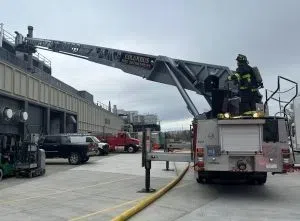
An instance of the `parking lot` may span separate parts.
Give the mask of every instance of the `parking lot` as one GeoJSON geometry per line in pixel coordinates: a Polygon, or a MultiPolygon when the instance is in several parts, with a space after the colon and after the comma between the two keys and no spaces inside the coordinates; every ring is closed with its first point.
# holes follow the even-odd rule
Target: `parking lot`
{"type": "MultiPolygon", "coordinates": [[[[103,220],[108,220],[127,206],[131,206],[135,201],[131,201],[140,198],[146,194],[135,193],[144,186],[143,170],[140,166],[140,154],[109,154],[108,156],[94,157],[85,165],[75,166],[68,165],[68,161],[63,159],[51,160],[47,160],[47,171],[45,176],[31,179],[26,179],[6,178],[1,184],[0,202],[1,220],[67,220],[96,212],[97,214],[90,217],[90,219],[103,220]],[[116,209],[105,210],[116,206],[116,209]]],[[[176,175],[169,175],[169,178],[153,179],[153,182],[159,187],[164,185],[176,175]]]]}
{"type": "MultiPolygon", "coordinates": [[[[47,169],[46,173],[43,177],[46,177],[56,173],[71,169],[77,166],[74,166],[69,164],[67,159],[47,159],[46,161],[47,165],[47,169]]],[[[22,178],[8,177],[10,178],[5,178],[1,181],[0,186],[0,190],[5,188],[24,183],[25,182],[31,181],[31,179],[26,178],[22,178]]],[[[100,159],[100,157],[91,157],[88,163],[91,164],[100,159]]],[[[109,156],[101,156],[101,159],[108,157],[109,156]]],[[[34,179],[40,179],[41,177],[37,177],[34,179]]],[[[112,156],[113,156],[113,154],[109,155],[112,156]]]]}
{"type": "MultiPolygon", "coordinates": [[[[23,179],[7,178],[1,183],[0,204],[1,220],[110,220],[115,216],[137,203],[140,199],[149,194],[136,192],[144,187],[144,170],[141,166],[141,156],[139,152],[135,154],[110,154],[106,156],[94,157],[85,165],[74,166],[68,165],[67,160],[47,160],[47,172],[45,176],[31,179],[23,179]]],[[[134,216],[131,220],[232,220],[299,220],[300,213],[298,209],[300,194],[300,181],[298,173],[283,175],[270,176],[266,186],[251,186],[243,184],[226,184],[200,185],[194,180],[192,168],[182,181],[171,191],[140,213],[134,216]]],[[[170,167],[177,170],[167,172],[162,170],[166,164],[162,162],[154,162],[151,171],[151,187],[158,189],[165,185],[178,175],[186,165],[185,163],[170,163],[170,167]]]]}

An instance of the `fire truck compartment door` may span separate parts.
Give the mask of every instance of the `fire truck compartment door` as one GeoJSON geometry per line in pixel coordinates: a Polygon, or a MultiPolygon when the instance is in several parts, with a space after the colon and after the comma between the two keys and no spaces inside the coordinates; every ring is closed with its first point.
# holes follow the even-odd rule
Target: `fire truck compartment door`
{"type": "Polygon", "coordinates": [[[262,137],[263,139],[262,132],[263,124],[219,124],[219,131],[221,148],[223,151],[234,152],[250,152],[261,151],[262,147],[262,137]]]}

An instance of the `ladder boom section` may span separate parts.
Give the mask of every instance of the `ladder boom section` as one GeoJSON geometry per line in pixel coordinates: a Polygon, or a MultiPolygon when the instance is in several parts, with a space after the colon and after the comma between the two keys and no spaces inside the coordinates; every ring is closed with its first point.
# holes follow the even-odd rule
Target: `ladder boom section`
{"type": "Polygon", "coordinates": [[[213,75],[218,79],[218,89],[224,89],[227,76],[232,73],[229,68],[224,66],[215,65],[188,61],[176,59],[164,56],[157,56],[133,52],[103,47],[84,44],[38,38],[24,37],[16,31],[16,50],[22,51],[28,53],[34,53],[38,47],[39,48],[78,57],[100,64],[120,69],[126,73],[132,74],[146,79],[152,81],[175,86],[177,87],[187,104],[189,109],[194,116],[198,114],[194,107],[189,104],[189,99],[185,89],[193,91],[201,95],[204,95],[209,104],[211,105],[211,93],[205,89],[205,81],[207,77],[213,75]]]}

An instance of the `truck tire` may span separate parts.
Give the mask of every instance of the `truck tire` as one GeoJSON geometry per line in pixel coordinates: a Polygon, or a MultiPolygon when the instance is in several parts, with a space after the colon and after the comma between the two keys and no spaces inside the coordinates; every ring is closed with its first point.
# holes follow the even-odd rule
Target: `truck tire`
{"type": "Polygon", "coordinates": [[[203,184],[211,184],[212,183],[212,179],[208,177],[198,177],[197,180],[198,183],[203,184]]]}
{"type": "Polygon", "coordinates": [[[251,176],[249,179],[249,183],[253,185],[264,185],[266,183],[267,179],[267,172],[262,172],[264,173],[255,173],[252,178],[251,176]]]}
{"type": "Polygon", "coordinates": [[[267,179],[267,177],[263,177],[265,178],[261,178],[257,181],[258,183],[258,185],[264,185],[266,183],[267,179]]]}
{"type": "Polygon", "coordinates": [[[257,184],[260,185],[264,185],[266,183],[267,179],[267,173],[265,173],[263,174],[257,178],[257,184]]]}
{"type": "Polygon", "coordinates": [[[89,159],[89,156],[85,156],[87,157],[83,158],[82,163],[86,163],[89,159]]]}
{"type": "Polygon", "coordinates": [[[76,152],[72,152],[69,156],[68,160],[69,162],[69,164],[73,165],[77,165],[81,162],[81,158],[80,154],[76,152]]]}
{"type": "Polygon", "coordinates": [[[129,153],[135,153],[136,152],[136,148],[133,146],[128,146],[127,151],[129,153]]]}
{"type": "Polygon", "coordinates": [[[95,151],[96,156],[101,156],[101,152],[99,148],[95,151]]]}
{"type": "Polygon", "coordinates": [[[196,179],[198,183],[203,184],[211,184],[212,182],[212,175],[209,173],[208,172],[204,173],[198,172],[198,178],[196,179]]]}
{"type": "Polygon", "coordinates": [[[99,156],[104,156],[105,154],[104,150],[99,148],[96,150],[96,155],[99,156]]]}
{"type": "Polygon", "coordinates": [[[0,181],[2,181],[4,173],[1,167],[0,169],[0,181]]]}

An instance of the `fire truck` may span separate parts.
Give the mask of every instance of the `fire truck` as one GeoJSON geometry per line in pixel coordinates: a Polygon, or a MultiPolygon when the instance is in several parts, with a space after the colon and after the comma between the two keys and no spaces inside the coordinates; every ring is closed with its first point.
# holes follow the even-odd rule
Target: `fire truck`
{"type": "Polygon", "coordinates": [[[257,110],[250,113],[238,114],[239,100],[238,86],[232,82],[227,80],[229,75],[233,73],[228,67],[224,66],[177,59],[165,56],[158,56],[97,46],[71,42],[38,38],[33,38],[33,27],[29,25],[27,37],[22,36],[18,31],[15,40],[16,50],[31,55],[38,49],[44,49],[88,60],[103,65],[119,69],[126,73],[138,76],[150,81],[176,86],[185,103],[188,110],[194,117],[191,128],[192,134],[191,154],[148,152],[147,159],[153,161],[168,161],[193,162],[197,181],[201,183],[208,183],[215,178],[224,177],[242,177],[253,183],[264,184],[267,179],[267,173],[286,173],[293,165],[293,160],[288,141],[289,131],[287,123],[289,119],[285,113],[287,105],[296,97],[298,87],[297,83],[286,78],[278,76],[278,88],[270,95],[266,94],[266,101],[262,104],[257,104],[257,110]],[[268,101],[280,90],[280,81],[286,81],[295,84],[295,96],[290,99],[282,111],[284,116],[269,116],[268,101]],[[210,112],[200,113],[189,96],[186,90],[194,91],[205,98],[211,108],[210,112]]]}

